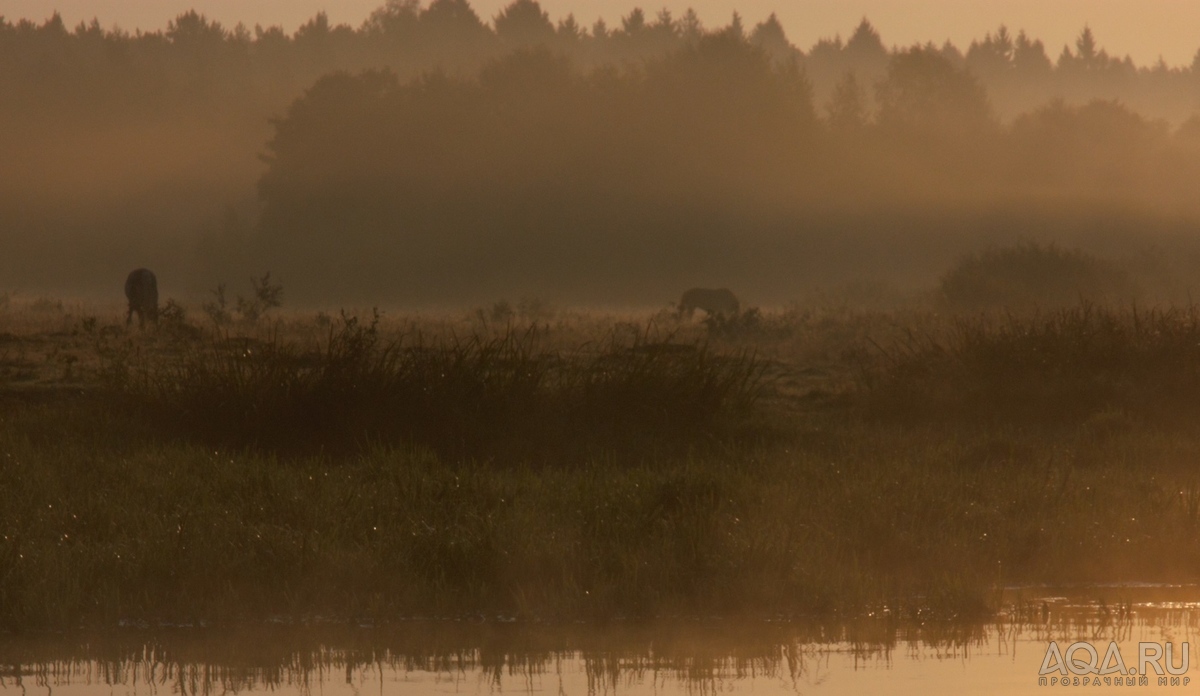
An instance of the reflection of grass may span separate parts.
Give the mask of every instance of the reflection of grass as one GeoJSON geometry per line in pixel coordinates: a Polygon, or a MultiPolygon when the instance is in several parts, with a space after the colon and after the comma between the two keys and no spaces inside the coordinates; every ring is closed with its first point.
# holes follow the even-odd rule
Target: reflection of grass
{"type": "Polygon", "coordinates": [[[628,326],[608,326],[581,343],[576,325],[516,331],[507,329],[455,341],[450,330],[423,342],[385,338],[377,326],[348,322],[321,337],[292,326],[287,339],[233,340],[139,333],[102,340],[106,380],[123,390],[117,403],[95,387],[81,395],[0,398],[0,627],[40,627],[145,620],[232,620],[273,615],[385,618],[460,615],[583,618],[624,616],[847,613],[887,605],[899,614],[921,608],[944,616],[987,612],[998,584],[1027,582],[1193,579],[1200,560],[1200,482],[1193,470],[1200,448],[1196,430],[1142,417],[1186,402],[1193,323],[1188,312],[1131,315],[1094,309],[992,325],[897,313],[794,313],[766,318],[795,329],[706,349],[686,340],[653,341],[628,326]],[[1033,387],[1078,409],[1068,418],[1033,422],[1018,406],[1033,387]],[[866,364],[869,386],[845,399],[805,401],[803,384],[839,390],[846,374],[866,364]],[[761,351],[778,377],[756,409],[747,409],[757,362],[735,356],[744,348],[761,351]],[[909,325],[928,328],[926,343],[894,343],[909,325]],[[1113,398],[1087,401],[1087,379],[1110,385],[1113,398]],[[983,418],[985,404],[1004,404],[1009,418],[983,418]],[[883,361],[870,364],[870,340],[885,347],[883,361]]]}
{"type": "MultiPolygon", "coordinates": [[[[0,637],[0,664],[25,666],[27,682],[77,687],[119,684],[132,690],[143,685],[157,691],[169,684],[175,693],[214,694],[260,690],[328,693],[347,680],[360,692],[371,692],[370,682],[411,683],[434,675],[407,672],[440,673],[454,684],[486,683],[490,690],[528,692],[544,684],[559,685],[558,692],[618,693],[654,683],[657,692],[717,693],[736,679],[746,686],[783,680],[820,684],[832,660],[887,662],[899,649],[913,650],[919,645],[940,656],[963,654],[987,640],[992,632],[987,625],[933,622],[898,622],[890,617],[834,622],[777,622],[685,619],[579,625],[510,622],[410,621],[384,626],[349,626],[327,623],[223,627],[215,630],[134,630],[57,634],[26,634],[11,643],[0,637]]],[[[0,687],[18,687],[17,676],[0,671],[0,687]]]]}
{"type": "MultiPolygon", "coordinates": [[[[830,674],[853,669],[888,669],[903,659],[938,661],[932,678],[955,679],[975,659],[1025,654],[1024,661],[1039,659],[1048,641],[1120,642],[1131,649],[1130,635],[1154,630],[1172,633],[1188,624],[1188,610],[1141,607],[1133,615],[1104,604],[1053,608],[1048,617],[1040,600],[1031,607],[1008,605],[1014,613],[988,621],[945,621],[880,612],[872,616],[771,621],[714,618],[666,618],[650,622],[556,623],[420,620],[384,624],[313,621],[176,629],[159,626],[112,631],[36,632],[0,640],[0,665],[0,688],[19,689],[27,685],[113,690],[111,685],[205,695],[261,691],[337,692],[339,684],[356,693],[386,691],[387,686],[429,683],[430,677],[451,687],[485,683],[491,692],[531,692],[557,687],[559,693],[617,693],[633,690],[714,694],[734,688],[788,687],[801,693],[822,686],[830,674]]],[[[1091,602],[1101,590],[1095,587],[1083,600],[1091,602]]]]}

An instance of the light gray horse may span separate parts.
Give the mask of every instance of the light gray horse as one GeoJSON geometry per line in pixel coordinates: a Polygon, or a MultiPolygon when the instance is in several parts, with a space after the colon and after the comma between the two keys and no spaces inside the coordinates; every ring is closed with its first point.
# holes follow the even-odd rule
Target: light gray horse
{"type": "Polygon", "coordinates": [[[131,323],[132,317],[135,312],[139,315],[139,326],[144,326],[146,319],[156,324],[158,317],[158,293],[156,276],[152,271],[140,267],[129,274],[125,283],[125,292],[128,302],[127,325],[131,323]]]}
{"type": "Polygon", "coordinates": [[[704,310],[709,316],[717,316],[732,317],[738,315],[740,308],[740,304],[736,296],[727,288],[712,289],[700,288],[693,288],[684,292],[679,303],[679,314],[688,318],[692,317],[696,309],[704,310]]]}

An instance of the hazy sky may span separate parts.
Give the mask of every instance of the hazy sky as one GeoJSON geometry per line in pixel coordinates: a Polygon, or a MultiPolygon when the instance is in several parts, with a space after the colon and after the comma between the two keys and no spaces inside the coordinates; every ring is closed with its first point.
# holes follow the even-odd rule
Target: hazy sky
{"type": "MultiPolygon", "coordinates": [[[[1015,33],[1019,28],[1044,41],[1053,60],[1066,43],[1072,43],[1085,23],[1091,26],[1101,45],[1114,55],[1131,55],[1138,64],[1154,63],[1161,55],[1171,65],[1189,64],[1200,45],[1200,0],[736,0],[540,0],[554,21],[571,12],[587,27],[600,16],[611,24],[638,5],[652,15],[665,6],[677,14],[692,6],[708,25],[724,25],[736,8],[749,26],[775,11],[793,42],[805,50],[820,38],[847,34],[864,15],[878,27],[888,45],[951,39],[964,50],[972,40],[1004,23],[1015,33]]],[[[180,12],[193,8],[226,24],[280,24],[290,31],[322,9],[333,21],[358,26],[383,0],[2,0],[0,14],[12,22],[25,17],[40,22],[57,9],[70,25],[96,17],[106,27],[159,29],[180,12]]],[[[487,20],[512,0],[474,0],[471,5],[487,20]]]]}

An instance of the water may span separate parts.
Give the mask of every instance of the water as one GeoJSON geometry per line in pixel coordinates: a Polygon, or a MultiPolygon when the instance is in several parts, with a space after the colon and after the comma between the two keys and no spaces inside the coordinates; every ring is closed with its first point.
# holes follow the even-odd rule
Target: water
{"type": "MultiPolygon", "coordinates": [[[[0,636],[0,692],[26,694],[215,694],[238,693],[303,694],[730,694],[956,694],[1093,693],[1094,686],[1039,686],[1038,678],[1052,640],[1064,651],[1077,640],[1094,645],[1101,656],[1114,641],[1128,667],[1137,667],[1138,643],[1170,644],[1177,672],[1183,643],[1191,641],[1194,622],[1200,615],[1200,586],[1121,586],[1069,590],[1030,588],[1007,591],[1001,614],[983,623],[893,616],[885,610],[850,621],[799,621],[661,620],[647,624],[619,622],[603,625],[534,625],[493,621],[407,621],[379,627],[315,621],[304,624],[281,623],[233,629],[197,627],[127,628],[100,633],[0,636]]],[[[1200,688],[1200,657],[1175,685],[1160,686],[1152,673],[1146,686],[1123,687],[1120,693],[1181,693],[1200,688]]]]}

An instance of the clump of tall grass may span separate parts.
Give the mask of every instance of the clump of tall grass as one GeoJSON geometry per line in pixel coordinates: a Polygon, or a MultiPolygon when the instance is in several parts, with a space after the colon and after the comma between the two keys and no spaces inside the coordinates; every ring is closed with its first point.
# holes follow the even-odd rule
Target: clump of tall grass
{"type": "Polygon", "coordinates": [[[721,339],[781,340],[789,338],[795,331],[794,318],[785,314],[764,314],[757,306],[732,315],[710,314],[703,322],[710,337],[721,339]]]}
{"type": "Polygon", "coordinates": [[[953,318],[943,332],[914,334],[883,348],[880,360],[866,375],[868,409],[877,414],[960,418],[970,421],[997,419],[1044,422],[1071,422],[1105,413],[1161,419],[1194,415],[1200,407],[1200,306],[1145,310],[1110,308],[1085,303],[1075,308],[1031,316],[953,318]]]}
{"type": "Polygon", "coordinates": [[[677,344],[640,334],[629,341],[617,338],[567,351],[544,348],[537,328],[425,342],[420,335],[388,339],[379,330],[378,315],[366,322],[345,314],[320,346],[307,348],[275,337],[264,341],[218,337],[185,347],[181,356],[151,362],[123,374],[116,386],[169,432],[227,445],[272,449],[329,450],[361,449],[380,443],[414,442],[457,454],[496,456],[509,452],[525,455],[560,454],[567,450],[701,440],[727,433],[756,400],[762,369],[750,355],[721,356],[699,344],[677,344]]]}

